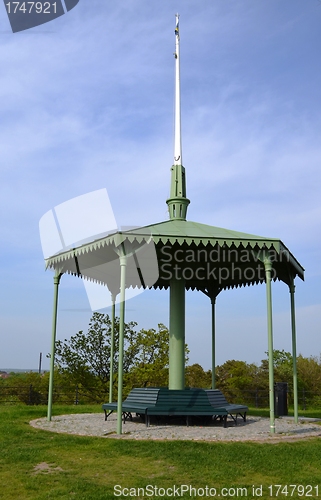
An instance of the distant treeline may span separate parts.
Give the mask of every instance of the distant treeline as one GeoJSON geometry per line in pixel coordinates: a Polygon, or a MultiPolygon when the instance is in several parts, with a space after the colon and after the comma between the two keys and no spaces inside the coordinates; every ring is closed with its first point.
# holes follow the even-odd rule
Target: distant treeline
{"type": "MultiPolygon", "coordinates": [[[[253,407],[267,407],[269,403],[269,389],[268,360],[264,359],[259,366],[236,360],[229,360],[216,368],[216,387],[220,389],[231,402],[245,403],[253,407]]],[[[107,401],[109,396],[109,381],[102,383],[98,375],[90,376],[87,384],[85,379],[78,380],[73,373],[56,368],[55,379],[54,402],[62,404],[70,404],[101,403],[107,401]]],[[[27,373],[11,373],[9,377],[0,379],[0,404],[47,404],[49,379],[49,373],[40,374],[35,372],[27,373]]],[[[299,399],[300,408],[304,409],[321,407],[321,358],[313,357],[305,358],[300,355],[297,359],[299,399]]],[[[288,400],[290,406],[293,401],[292,359],[290,354],[283,351],[275,351],[276,360],[274,372],[275,382],[288,382],[288,400]]],[[[192,387],[211,388],[211,370],[206,371],[197,363],[186,367],[186,387],[192,387]]],[[[144,368],[140,367],[140,373],[133,369],[126,373],[124,379],[124,398],[133,387],[142,386],[141,381],[144,374],[144,368]]],[[[161,370],[158,378],[156,373],[148,367],[146,371],[153,374],[152,379],[148,382],[148,372],[144,380],[144,386],[166,386],[168,381],[168,368],[161,370]]],[[[117,399],[117,375],[115,375],[113,400],[117,399]]]]}
{"type": "MultiPolygon", "coordinates": [[[[100,403],[108,401],[111,371],[111,320],[107,314],[94,313],[90,321],[87,333],[81,331],[65,340],[56,342],[54,389],[54,402],[67,403],[100,403]]],[[[168,385],[169,342],[169,332],[167,327],[160,323],[157,329],[137,331],[135,322],[125,323],[125,348],[123,368],[123,394],[125,398],[133,387],[160,387],[168,385]]],[[[269,396],[269,380],[268,359],[263,359],[260,365],[252,364],[237,360],[230,360],[215,368],[216,387],[220,389],[231,402],[242,402],[252,406],[267,407],[269,396]]],[[[49,374],[30,373],[13,373],[7,378],[0,378],[0,403],[46,404],[48,396],[49,374]]],[[[297,359],[298,386],[301,408],[321,407],[321,357],[304,357],[299,355],[297,359]]],[[[286,382],[288,386],[288,402],[291,406],[293,399],[293,361],[290,353],[276,350],[274,354],[274,382],[286,382]]],[[[187,387],[210,388],[212,379],[211,370],[206,371],[198,364],[188,365],[188,346],[185,350],[186,364],[185,383],[187,387]]],[[[116,400],[117,388],[119,317],[115,322],[113,365],[113,400],[116,400]]]]}

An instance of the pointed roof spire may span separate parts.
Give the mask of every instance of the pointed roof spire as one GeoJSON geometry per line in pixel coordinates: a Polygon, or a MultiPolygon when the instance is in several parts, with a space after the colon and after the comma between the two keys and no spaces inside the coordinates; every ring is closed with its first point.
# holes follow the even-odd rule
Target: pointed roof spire
{"type": "Polygon", "coordinates": [[[175,57],[175,121],[174,144],[174,163],[171,169],[171,181],[170,198],[165,202],[168,204],[170,219],[175,219],[186,220],[187,208],[190,202],[186,197],[186,190],[185,169],[182,164],[182,152],[181,129],[180,89],[180,46],[179,23],[179,14],[176,14],[176,23],[175,30],[176,46],[174,55],[175,57]]]}
{"type": "Polygon", "coordinates": [[[176,44],[174,56],[175,58],[175,120],[174,143],[174,165],[182,165],[182,153],[181,130],[181,119],[180,96],[180,48],[179,25],[179,16],[180,15],[176,14],[176,19],[175,34],[176,44]]]}

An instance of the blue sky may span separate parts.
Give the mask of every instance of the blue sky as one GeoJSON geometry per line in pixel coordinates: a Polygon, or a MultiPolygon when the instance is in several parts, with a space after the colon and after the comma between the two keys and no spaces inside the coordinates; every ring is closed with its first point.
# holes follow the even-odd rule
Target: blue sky
{"type": "MultiPolygon", "coordinates": [[[[68,199],[106,187],[119,225],[143,225],[168,219],[166,201],[169,194],[170,170],[173,160],[174,50],[175,13],[180,12],[183,157],[187,175],[188,219],[212,225],[265,236],[281,238],[306,269],[306,282],[296,281],[298,351],[305,356],[320,356],[321,294],[320,290],[321,148],[320,134],[321,124],[321,2],[316,0],[124,0],[120,2],[82,0],[67,14],[52,22],[24,32],[12,34],[4,7],[0,8],[0,77],[1,267],[0,368],[37,368],[40,351],[45,355],[50,349],[53,284],[51,271],[45,272],[38,227],[42,214],[68,199]]],[[[223,292],[217,299],[217,363],[236,358],[259,363],[267,349],[265,286],[223,292]]],[[[190,349],[190,361],[210,369],[210,302],[204,295],[188,292],[186,300],[186,339],[190,349]]],[[[81,329],[86,330],[91,313],[82,283],[76,278],[63,276],[60,288],[58,338],[67,338],[81,329]]],[[[147,291],[127,303],[126,320],[137,320],[140,328],[156,327],[158,321],[168,325],[168,292],[147,291]]],[[[289,291],[283,283],[273,285],[274,347],[291,351],[289,291]]]]}

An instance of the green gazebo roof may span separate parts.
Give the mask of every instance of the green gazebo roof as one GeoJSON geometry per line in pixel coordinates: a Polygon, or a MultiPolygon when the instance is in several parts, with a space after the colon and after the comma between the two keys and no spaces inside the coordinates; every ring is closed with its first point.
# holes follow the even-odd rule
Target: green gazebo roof
{"type": "MultiPolygon", "coordinates": [[[[297,276],[304,280],[304,269],[290,252],[280,239],[264,237],[184,220],[174,219],[150,225],[116,232],[58,253],[46,260],[46,267],[82,277],[104,284],[110,284],[107,266],[118,259],[117,250],[122,243],[133,252],[139,252],[145,244],[151,244],[155,246],[160,276],[151,283],[143,283],[139,272],[131,273],[127,280],[127,287],[145,286],[146,287],[165,288],[169,286],[171,273],[179,269],[184,276],[186,289],[198,289],[204,291],[212,289],[219,291],[231,287],[261,283],[265,281],[262,263],[262,252],[268,252],[275,270],[274,278],[288,283],[297,276]]],[[[114,264],[112,281],[119,284],[119,275],[114,264]]]]}

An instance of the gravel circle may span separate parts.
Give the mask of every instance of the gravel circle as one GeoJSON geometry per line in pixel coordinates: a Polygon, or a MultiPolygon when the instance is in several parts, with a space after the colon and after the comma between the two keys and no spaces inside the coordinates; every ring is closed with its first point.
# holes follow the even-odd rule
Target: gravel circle
{"type": "Polygon", "coordinates": [[[239,417],[237,426],[233,421],[228,421],[228,427],[224,428],[221,422],[214,422],[203,426],[197,425],[185,426],[182,422],[176,423],[152,424],[148,427],[137,417],[133,417],[133,421],[127,421],[122,427],[122,435],[116,435],[117,421],[117,414],[111,414],[106,422],[103,414],[91,413],[93,414],[75,414],[54,416],[50,422],[45,418],[36,419],[30,422],[33,427],[53,432],[107,438],[143,440],[183,440],[206,441],[245,441],[270,442],[291,441],[304,438],[321,437],[320,419],[300,418],[298,424],[294,423],[293,417],[283,417],[276,419],[275,428],[275,434],[270,434],[270,420],[266,418],[248,416],[245,423],[239,417]]]}

